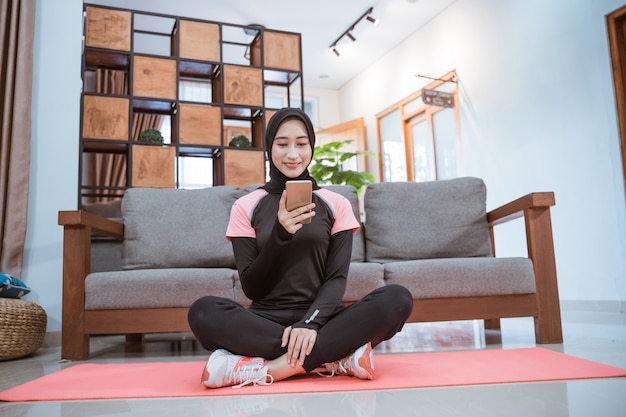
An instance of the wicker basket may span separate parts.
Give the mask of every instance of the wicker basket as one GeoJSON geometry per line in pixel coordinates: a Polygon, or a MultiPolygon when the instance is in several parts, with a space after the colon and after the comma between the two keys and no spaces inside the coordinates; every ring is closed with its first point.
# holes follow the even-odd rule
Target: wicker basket
{"type": "Polygon", "coordinates": [[[0,297],[0,360],[6,360],[18,358],[31,354],[41,347],[46,332],[47,316],[43,308],[34,302],[18,299],[0,297]]]}

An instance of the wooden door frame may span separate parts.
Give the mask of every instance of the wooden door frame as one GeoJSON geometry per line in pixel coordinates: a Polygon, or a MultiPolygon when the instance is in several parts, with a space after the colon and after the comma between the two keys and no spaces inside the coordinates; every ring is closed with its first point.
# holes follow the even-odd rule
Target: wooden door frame
{"type": "Polygon", "coordinates": [[[626,186],[626,5],[606,16],[606,20],[611,58],[616,105],[619,133],[624,185],[626,186]]]}
{"type": "Polygon", "coordinates": [[[405,145],[407,162],[407,181],[415,181],[415,159],[413,150],[414,146],[412,131],[412,126],[423,121],[427,123],[429,133],[433,151],[433,157],[435,172],[435,179],[437,179],[436,141],[434,135],[434,129],[433,116],[435,112],[432,107],[425,109],[421,112],[415,113],[403,120],[403,127],[405,138],[405,145]]]}
{"type": "MultiPolygon", "coordinates": [[[[412,176],[413,171],[411,151],[408,146],[411,142],[409,132],[407,132],[409,120],[423,113],[427,115],[430,119],[431,130],[433,128],[432,117],[435,113],[443,109],[440,108],[434,109],[434,106],[430,104],[424,104],[418,108],[414,108],[409,111],[405,106],[422,96],[423,88],[430,89],[434,89],[448,82],[456,82],[457,76],[456,70],[452,70],[446,74],[396,103],[388,107],[375,115],[376,119],[378,153],[379,177],[381,182],[384,181],[384,165],[383,144],[380,123],[381,119],[397,110],[399,111],[405,148],[405,155],[407,175],[407,181],[413,181],[412,176]]],[[[452,91],[455,101],[454,114],[457,131],[456,133],[458,142],[460,135],[459,127],[460,123],[459,96],[458,87],[452,91]]]]}

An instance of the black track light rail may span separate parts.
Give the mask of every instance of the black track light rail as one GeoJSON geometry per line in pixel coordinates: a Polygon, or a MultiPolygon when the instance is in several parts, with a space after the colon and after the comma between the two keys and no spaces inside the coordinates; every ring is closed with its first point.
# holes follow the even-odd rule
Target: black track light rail
{"type": "Polygon", "coordinates": [[[362,15],[344,32],[328,47],[338,56],[341,55],[337,49],[337,44],[345,37],[347,37],[353,41],[357,41],[355,37],[352,33],[357,25],[359,23],[363,20],[366,19],[374,24],[378,21],[370,15],[373,13],[373,7],[371,7],[362,15]]]}

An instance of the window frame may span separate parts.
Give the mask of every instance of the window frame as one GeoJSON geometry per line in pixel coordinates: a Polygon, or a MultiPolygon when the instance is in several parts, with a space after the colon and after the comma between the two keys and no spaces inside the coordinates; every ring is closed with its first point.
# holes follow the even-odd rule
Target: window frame
{"type": "MultiPolygon", "coordinates": [[[[424,103],[413,108],[414,103],[421,99],[423,89],[436,89],[447,83],[455,83],[453,88],[445,91],[454,95],[454,106],[450,108],[454,111],[455,132],[457,148],[457,172],[461,172],[462,154],[460,146],[460,117],[458,88],[456,71],[452,70],[443,76],[438,78],[396,103],[376,114],[376,122],[378,153],[379,177],[381,181],[385,181],[384,172],[385,172],[381,126],[381,119],[399,110],[404,146],[406,170],[406,181],[415,181],[413,147],[411,136],[411,128],[417,118],[427,121],[433,142],[433,150],[437,145],[437,141],[434,135],[434,123],[433,119],[435,114],[448,108],[424,103]]],[[[438,176],[436,167],[438,163],[435,150],[435,175],[438,176]]]]}

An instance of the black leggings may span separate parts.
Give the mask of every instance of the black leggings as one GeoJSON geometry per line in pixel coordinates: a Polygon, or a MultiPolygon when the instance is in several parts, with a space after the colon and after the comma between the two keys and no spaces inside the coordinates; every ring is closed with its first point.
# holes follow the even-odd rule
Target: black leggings
{"type": "MultiPolygon", "coordinates": [[[[258,310],[245,308],[231,299],[212,296],[206,296],[194,302],[189,310],[188,317],[190,326],[196,338],[204,348],[210,351],[224,349],[235,354],[273,359],[285,354],[288,348],[280,346],[283,332],[286,327],[300,320],[307,310],[258,310]]],[[[304,369],[309,372],[324,364],[344,358],[366,343],[371,342],[373,347],[390,338],[400,331],[411,313],[413,305],[412,295],[406,288],[398,285],[387,285],[373,291],[357,302],[340,310],[319,330],[313,350],[304,363],[304,369]]]]}

